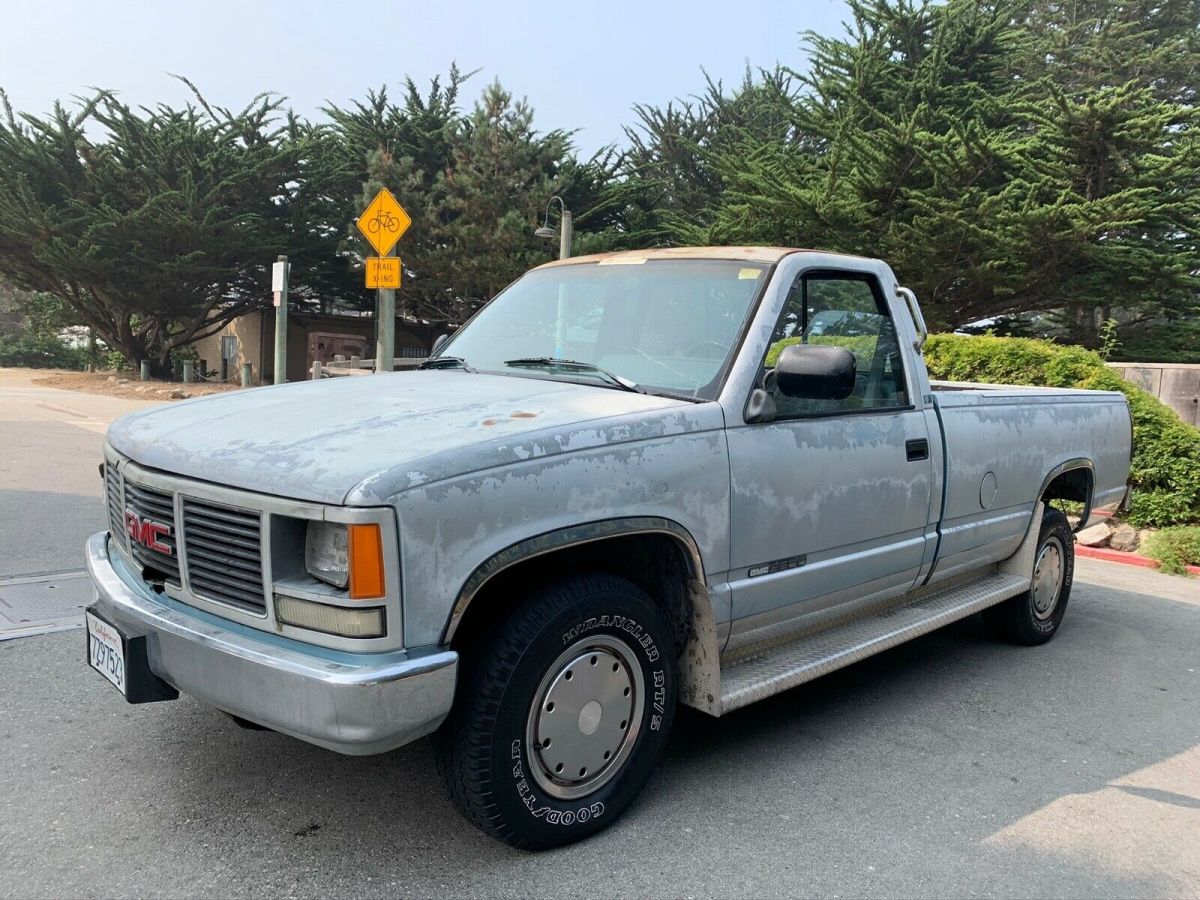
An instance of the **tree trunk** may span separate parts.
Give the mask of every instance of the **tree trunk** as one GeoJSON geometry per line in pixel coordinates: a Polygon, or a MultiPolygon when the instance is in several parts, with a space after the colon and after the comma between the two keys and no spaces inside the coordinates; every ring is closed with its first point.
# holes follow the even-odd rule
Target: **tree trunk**
{"type": "Polygon", "coordinates": [[[1099,342],[1099,328],[1100,322],[1097,321],[1097,307],[1080,303],[1072,303],[1067,308],[1067,313],[1070,324],[1069,341],[1090,349],[1095,349],[1099,342]]]}

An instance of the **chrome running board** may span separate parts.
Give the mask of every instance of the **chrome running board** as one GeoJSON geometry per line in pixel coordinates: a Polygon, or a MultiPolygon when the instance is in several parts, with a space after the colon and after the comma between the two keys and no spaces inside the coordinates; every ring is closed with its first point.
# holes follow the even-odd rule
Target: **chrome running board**
{"type": "Polygon", "coordinates": [[[721,672],[721,694],[718,714],[725,713],[815,679],[999,603],[1028,589],[1030,578],[1001,571],[966,584],[960,584],[904,605],[893,607],[782,645],[778,645],[731,665],[721,672]]]}

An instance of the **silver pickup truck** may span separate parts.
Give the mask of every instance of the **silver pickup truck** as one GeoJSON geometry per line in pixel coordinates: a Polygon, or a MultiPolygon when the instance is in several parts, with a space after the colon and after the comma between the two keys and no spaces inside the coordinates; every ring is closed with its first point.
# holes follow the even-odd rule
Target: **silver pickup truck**
{"type": "Polygon", "coordinates": [[[686,248],[574,258],[533,269],[500,294],[413,372],[308,382],[193,400],[124,417],[109,429],[103,471],[111,527],[86,546],[96,600],[87,613],[87,661],[134,703],[192,695],[248,726],[272,729],[341,753],[373,755],[433,733],[441,772],[455,803],[480,829],[520,847],[543,848],[579,839],[614,822],[647,783],[664,748],[678,702],[718,716],[978,612],[1017,644],[1043,644],[1060,628],[1072,583],[1072,531],[1054,499],[1081,505],[1083,524],[1115,510],[1126,498],[1132,424],[1121,393],[931,384],[920,354],[926,331],[916,299],[881,261],[811,251],[767,248],[686,248]]]}

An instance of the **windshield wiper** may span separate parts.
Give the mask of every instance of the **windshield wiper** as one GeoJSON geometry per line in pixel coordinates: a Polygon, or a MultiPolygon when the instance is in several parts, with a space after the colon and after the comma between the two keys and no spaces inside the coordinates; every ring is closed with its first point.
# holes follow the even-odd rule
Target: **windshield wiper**
{"type": "Polygon", "coordinates": [[[564,369],[570,371],[575,371],[598,375],[613,386],[623,390],[640,393],[647,393],[644,389],[640,388],[635,382],[589,363],[553,357],[538,357],[534,358],[521,358],[505,361],[506,366],[522,368],[564,369]]]}
{"type": "Polygon", "coordinates": [[[466,360],[461,357],[453,356],[440,356],[427,358],[415,368],[420,369],[460,368],[468,372],[474,373],[476,370],[467,364],[466,360]]]}

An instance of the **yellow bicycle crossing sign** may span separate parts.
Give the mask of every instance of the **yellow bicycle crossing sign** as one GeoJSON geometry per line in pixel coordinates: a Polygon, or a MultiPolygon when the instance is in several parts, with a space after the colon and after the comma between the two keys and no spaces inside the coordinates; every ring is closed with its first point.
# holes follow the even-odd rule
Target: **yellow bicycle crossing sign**
{"type": "Polygon", "coordinates": [[[387,255],[411,224],[411,218],[391,193],[385,188],[380,190],[356,221],[357,226],[367,240],[381,257],[387,255]]]}

